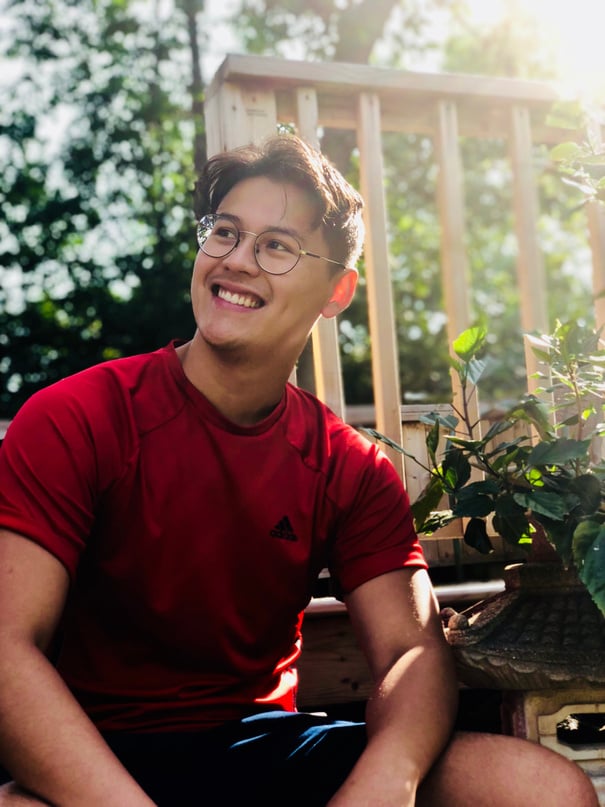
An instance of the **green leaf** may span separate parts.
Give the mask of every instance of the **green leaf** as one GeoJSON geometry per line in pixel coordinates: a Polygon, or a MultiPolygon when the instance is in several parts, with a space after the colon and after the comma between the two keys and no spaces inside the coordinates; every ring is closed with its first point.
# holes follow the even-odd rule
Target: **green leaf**
{"type": "Polygon", "coordinates": [[[433,411],[429,413],[419,416],[419,422],[432,426],[436,423],[440,423],[444,427],[449,430],[454,430],[459,422],[457,417],[452,414],[443,415],[442,413],[433,411]]]}
{"type": "Polygon", "coordinates": [[[583,514],[588,515],[595,513],[599,510],[603,496],[602,495],[601,483],[597,477],[592,473],[586,473],[572,479],[569,485],[571,492],[577,496],[583,514]]]}
{"type": "Polygon", "coordinates": [[[525,513],[525,508],[519,505],[511,494],[504,494],[497,498],[494,504],[494,511],[493,526],[497,533],[503,537],[507,542],[515,545],[521,543],[528,543],[531,539],[531,528],[527,517],[525,513]]]}
{"type": "Polygon", "coordinates": [[[580,524],[575,531],[573,540],[574,558],[579,575],[601,612],[605,615],[605,526],[594,521],[585,521],[580,524]]]}
{"type": "Polygon", "coordinates": [[[579,573],[584,565],[584,560],[590,548],[594,543],[603,527],[601,523],[594,519],[587,519],[580,522],[577,526],[574,532],[572,546],[574,563],[579,573]]]}
{"type": "Polygon", "coordinates": [[[466,375],[467,379],[472,385],[477,385],[483,374],[487,366],[487,362],[473,357],[467,362],[466,375]]]}
{"type": "Polygon", "coordinates": [[[384,434],[372,428],[366,427],[360,427],[360,431],[365,433],[376,440],[382,442],[397,452],[409,457],[414,460],[417,460],[412,454],[408,452],[384,434]]]}
{"type": "Polygon", "coordinates": [[[525,509],[545,516],[554,520],[563,520],[568,512],[568,506],[560,494],[546,491],[533,491],[529,493],[514,493],[513,495],[515,502],[525,509]]]}
{"type": "Polygon", "coordinates": [[[450,448],[445,454],[443,461],[441,470],[445,491],[449,493],[454,493],[466,483],[470,477],[471,472],[471,468],[468,460],[462,451],[456,448],[450,448]]]}
{"type": "Polygon", "coordinates": [[[506,418],[510,420],[520,420],[531,423],[536,428],[542,440],[554,437],[550,416],[549,408],[534,395],[527,395],[517,404],[510,409],[506,414],[506,418]]]}
{"type": "Polygon", "coordinates": [[[484,517],[490,514],[494,508],[494,496],[499,492],[499,486],[494,480],[484,480],[471,483],[460,489],[455,495],[455,504],[453,508],[453,512],[455,516],[476,517],[484,517]]]}
{"type": "Polygon", "coordinates": [[[456,355],[465,362],[469,362],[478,352],[483,347],[487,334],[486,328],[482,326],[474,326],[462,332],[452,343],[452,348],[456,355]]]}
{"type": "Polygon", "coordinates": [[[576,143],[571,141],[560,143],[550,150],[550,158],[556,162],[572,162],[583,154],[584,150],[576,143]]]}
{"type": "Polygon", "coordinates": [[[467,544],[483,554],[488,554],[493,551],[493,547],[487,533],[487,529],[485,520],[481,518],[471,518],[467,524],[464,533],[464,540],[467,544]]]}
{"type": "Polygon", "coordinates": [[[433,426],[429,431],[426,438],[426,445],[433,464],[436,464],[436,452],[439,444],[440,428],[439,421],[436,421],[433,426]]]}
{"type": "Polygon", "coordinates": [[[483,495],[476,495],[468,497],[463,495],[466,489],[462,489],[456,496],[456,501],[452,511],[455,516],[462,517],[486,517],[493,511],[493,501],[490,497],[483,495]]]}
{"type": "Polygon", "coordinates": [[[415,502],[411,505],[411,509],[417,532],[427,532],[425,524],[430,515],[438,506],[444,492],[444,488],[441,478],[435,474],[432,474],[426,487],[422,493],[415,502]]]}
{"type": "Polygon", "coordinates": [[[586,457],[588,453],[591,440],[585,440],[581,441],[563,438],[553,441],[544,441],[537,444],[531,452],[528,458],[528,463],[535,466],[562,465],[573,460],[586,457]]]}

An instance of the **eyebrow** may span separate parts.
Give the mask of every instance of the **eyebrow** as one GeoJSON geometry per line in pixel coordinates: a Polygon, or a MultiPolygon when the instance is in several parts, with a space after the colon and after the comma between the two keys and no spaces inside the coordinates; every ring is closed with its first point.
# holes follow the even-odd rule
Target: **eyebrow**
{"type": "MultiPolygon", "coordinates": [[[[277,232],[292,236],[301,243],[304,239],[303,235],[293,228],[276,225],[272,225],[264,228],[261,232],[277,232]]],[[[215,215],[221,218],[227,219],[237,226],[238,228],[243,230],[242,221],[239,216],[226,212],[216,211],[215,215]]]]}

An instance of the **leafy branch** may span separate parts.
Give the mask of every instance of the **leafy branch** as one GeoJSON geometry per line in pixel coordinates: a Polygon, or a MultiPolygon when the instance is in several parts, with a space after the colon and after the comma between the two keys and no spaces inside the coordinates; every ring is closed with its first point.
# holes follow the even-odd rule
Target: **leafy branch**
{"type": "Polygon", "coordinates": [[[426,442],[428,461],[421,461],[374,429],[366,432],[412,459],[430,474],[426,488],[412,506],[417,531],[429,534],[458,518],[465,518],[464,541],[482,553],[492,551],[489,526],[512,545],[529,545],[537,530],[541,529],[559,553],[565,565],[573,564],[600,608],[605,611],[605,466],[598,453],[594,459],[595,441],[605,433],[605,351],[599,333],[576,323],[557,323],[553,334],[529,336],[531,349],[540,361],[539,381],[543,384],[536,395],[526,394],[489,427],[485,435],[478,436],[471,403],[488,363],[482,356],[488,332],[481,325],[467,330],[454,341],[452,365],[461,383],[461,405],[448,417],[434,411],[420,418],[428,427],[426,442]],[[448,499],[449,509],[438,509],[444,496],[448,499]]]}

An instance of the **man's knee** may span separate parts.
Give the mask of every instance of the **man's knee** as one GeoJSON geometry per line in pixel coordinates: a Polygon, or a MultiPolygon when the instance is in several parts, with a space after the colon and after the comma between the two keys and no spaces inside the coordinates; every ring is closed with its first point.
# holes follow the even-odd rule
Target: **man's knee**
{"type": "Polygon", "coordinates": [[[479,734],[460,734],[455,736],[428,776],[419,794],[418,804],[422,806],[445,803],[454,807],[465,807],[469,804],[481,805],[488,804],[498,807],[515,807],[520,804],[530,807],[542,807],[547,804],[551,807],[598,807],[598,799],[590,779],[578,766],[561,755],[535,743],[501,735],[479,734]]]}

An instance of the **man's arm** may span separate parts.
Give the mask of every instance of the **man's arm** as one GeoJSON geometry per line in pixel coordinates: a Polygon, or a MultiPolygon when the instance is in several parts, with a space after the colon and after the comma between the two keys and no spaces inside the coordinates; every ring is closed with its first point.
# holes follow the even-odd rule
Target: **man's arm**
{"type": "Polygon", "coordinates": [[[118,804],[122,807],[149,807],[153,803],[124,769],[85,714],[45,655],[63,610],[69,586],[68,574],[62,564],[42,547],[18,534],[0,530],[0,759],[20,786],[52,804],[62,807],[118,804]]]}
{"type": "Polygon", "coordinates": [[[426,570],[409,568],[387,573],[364,583],[345,598],[352,623],[375,680],[375,688],[367,709],[368,746],[344,784],[330,802],[330,807],[353,807],[371,804],[375,807],[410,807],[414,806],[417,787],[450,738],[457,705],[457,686],[451,654],[444,637],[431,584],[426,570]]]}

